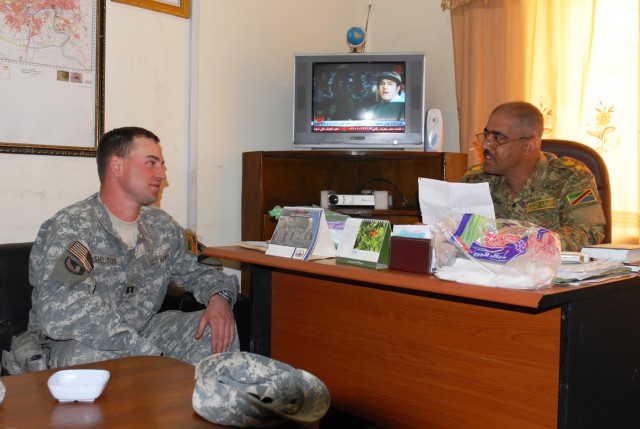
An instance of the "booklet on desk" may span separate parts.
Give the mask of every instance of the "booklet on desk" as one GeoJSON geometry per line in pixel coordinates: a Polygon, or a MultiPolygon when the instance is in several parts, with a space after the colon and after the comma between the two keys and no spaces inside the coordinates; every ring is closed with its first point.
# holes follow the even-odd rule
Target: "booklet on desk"
{"type": "Polygon", "coordinates": [[[389,247],[391,226],[389,221],[385,220],[350,218],[346,220],[344,230],[337,250],[336,257],[337,262],[372,268],[387,268],[389,260],[389,247]]]}
{"type": "Polygon", "coordinates": [[[322,208],[300,207],[284,207],[279,218],[276,228],[267,248],[266,254],[281,257],[304,260],[318,259],[335,257],[336,249],[322,208]]]}
{"type": "Polygon", "coordinates": [[[607,244],[602,244],[586,246],[581,249],[581,252],[588,253],[591,258],[598,259],[605,259],[627,263],[640,263],[640,245],[636,244],[623,244],[605,243],[607,244]]]}

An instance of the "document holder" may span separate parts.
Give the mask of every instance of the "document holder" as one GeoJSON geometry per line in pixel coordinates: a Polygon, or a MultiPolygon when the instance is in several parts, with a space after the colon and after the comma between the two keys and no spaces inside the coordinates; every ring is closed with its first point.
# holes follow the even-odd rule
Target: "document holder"
{"type": "Polygon", "coordinates": [[[389,269],[425,274],[432,274],[432,252],[431,239],[397,236],[392,236],[390,240],[390,250],[389,269]]]}

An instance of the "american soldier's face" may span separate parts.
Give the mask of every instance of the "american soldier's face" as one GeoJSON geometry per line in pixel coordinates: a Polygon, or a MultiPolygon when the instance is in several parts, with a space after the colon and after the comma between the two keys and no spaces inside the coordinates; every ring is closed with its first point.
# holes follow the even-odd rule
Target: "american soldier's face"
{"type": "Polygon", "coordinates": [[[387,102],[391,100],[398,95],[400,89],[399,84],[395,81],[391,79],[381,79],[378,84],[379,93],[382,100],[387,102]]]}
{"type": "MultiPolygon", "coordinates": [[[[482,144],[484,163],[484,171],[489,174],[502,175],[507,175],[511,172],[520,168],[524,146],[522,140],[517,140],[501,145],[490,144],[486,143],[482,144]]],[[[517,129],[513,126],[513,121],[506,113],[492,113],[485,128],[491,139],[499,144],[502,141],[509,141],[521,137],[521,131],[517,129]]]]}
{"type": "Polygon", "coordinates": [[[148,205],[156,202],[163,182],[166,178],[164,162],[160,145],[150,139],[144,138],[137,138],[127,156],[121,159],[122,166],[120,180],[121,190],[125,198],[140,205],[148,205]]]}

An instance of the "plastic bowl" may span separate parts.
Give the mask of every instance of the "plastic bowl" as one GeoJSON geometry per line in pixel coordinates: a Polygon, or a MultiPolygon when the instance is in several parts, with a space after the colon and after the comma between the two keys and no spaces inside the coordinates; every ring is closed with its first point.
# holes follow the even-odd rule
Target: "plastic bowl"
{"type": "Polygon", "coordinates": [[[75,369],[73,370],[62,370],[55,373],[48,379],[48,387],[54,398],[61,402],[71,402],[75,401],[84,402],[92,402],[102,394],[110,377],[109,371],[96,369],[75,369]]]}

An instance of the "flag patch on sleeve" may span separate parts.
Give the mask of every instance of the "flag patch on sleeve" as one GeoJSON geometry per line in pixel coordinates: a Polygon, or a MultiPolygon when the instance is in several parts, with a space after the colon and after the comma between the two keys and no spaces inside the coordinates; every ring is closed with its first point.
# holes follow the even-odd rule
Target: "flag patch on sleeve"
{"type": "Polygon", "coordinates": [[[198,255],[197,237],[194,231],[186,230],[186,251],[194,255],[198,255]]]}
{"type": "Polygon", "coordinates": [[[91,272],[94,268],[94,267],[91,255],[89,251],[83,244],[77,241],[69,248],[69,253],[75,257],[82,266],[87,272],[91,272]]]}
{"type": "Polygon", "coordinates": [[[587,188],[587,189],[569,194],[567,196],[570,205],[575,206],[586,203],[596,201],[596,197],[595,193],[592,188],[587,188]]]}

